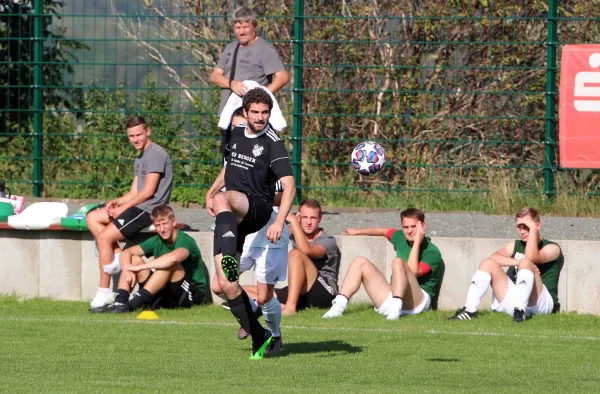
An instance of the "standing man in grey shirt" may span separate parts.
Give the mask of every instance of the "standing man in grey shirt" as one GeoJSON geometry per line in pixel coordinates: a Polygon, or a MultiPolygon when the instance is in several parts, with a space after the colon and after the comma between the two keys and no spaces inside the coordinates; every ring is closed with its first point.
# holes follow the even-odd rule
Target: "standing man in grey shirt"
{"type": "Polygon", "coordinates": [[[290,224],[292,229],[290,238],[293,243],[293,247],[288,256],[288,287],[280,289],[275,289],[276,296],[282,305],[282,314],[287,315],[294,314],[299,310],[311,307],[328,308],[337,293],[338,285],[337,286],[341,254],[334,237],[327,235],[323,229],[319,227],[322,217],[321,207],[319,201],[311,199],[301,201],[298,215],[289,214],[286,219],[290,224]]]}
{"type": "MultiPolygon", "coordinates": [[[[237,40],[226,45],[218,63],[210,75],[210,82],[222,88],[218,115],[220,115],[230,95],[234,93],[241,97],[245,96],[246,90],[242,81],[249,80],[254,81],[265,87],[274,94],[289,82],[289,75],[279,57],[277,50],[269,43],[256,35],[257,22],[255,13],[252,9],[243,6],[236,9],[233,14],[232,21],[237,40]]],[[[224,131],[222,138],[227,138],[224,131]]]]}
{"type": "Polygon", "coordinates": [[[106,268],[118,263],[120,250],[117,242],[131,237],[152,224],[151,211],[156,206],[169,203],[172,187],[173,173],[171,159],[168,153],[160,146],[149,139],[151,130],[142,116],[131,116],[127,122],[127,136],[130,142],[139,153],[135,160],[135,175],[129,192],[121,197],[107,203],[103,208],[92,211],[86,216],[86,222],[92,234],[96,239],[99,255],[100,279],[100,286],[91,304],[92,309],[105,306],[111,302],[112,294],[109,288],[111,276],[110,271],[106,268]]]}

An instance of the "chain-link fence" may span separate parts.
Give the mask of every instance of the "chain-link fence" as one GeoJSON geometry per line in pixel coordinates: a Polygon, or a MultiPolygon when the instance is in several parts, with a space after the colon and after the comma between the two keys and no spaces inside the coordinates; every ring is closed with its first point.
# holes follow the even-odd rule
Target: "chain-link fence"
{"type": "MultiPolygon", "coordinates": [[[[562,43],[598,43],[600,7],[589,2],[547,0],[473,1],[296,1],[267,6],[265,1],[252,4],[260,17],[258,34],[274,43],[291,74],[290,83],[276,96],[291,127],[283,134],[289,141],[297,183],[304,195],[344,193],[354,189],[387,192],[489,192],[497,187],[523,193],[599,192],[596,171],[561,171],[556,164],[557,106],[557,61],[562,43]],[[349,154],[356,143],[366,139],[380,142],[386,150],[388,162],[381,174],[372,178],[360,177],[350,166],[349,154]]],[[[0,101],[0,176],[25,193],[57,197],[95,197],[113,195],[129,187],[135,151],[127,144],[124,124],[129,114],[145,114],[151,125],[153,138],[171,153],[175,172],[175,199],[186,201],[201,199],[220,167],[217,121],[218,91],[208,78],[225,44],[234,39],[230,16],[233,9],[229,2],[178,0],[146,0],[122,2],[114,0],[68,1],[62,6],[55,0],[16,1],[0,0],[0,101]]]]}

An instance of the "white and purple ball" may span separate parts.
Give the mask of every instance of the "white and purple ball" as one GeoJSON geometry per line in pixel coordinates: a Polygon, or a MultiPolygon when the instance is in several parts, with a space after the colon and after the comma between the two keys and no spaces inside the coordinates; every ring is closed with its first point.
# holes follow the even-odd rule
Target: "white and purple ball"
{"type": "Polygon", "coordinates": [[[351,161],[352,165],[357,172],[362,175],[373,175],[378,173],[383,167],[385,163],[385,152],[382,146],[375,142],[370,141],[366,141],[358,144],[354,149],[351,155],[351,161]]]}

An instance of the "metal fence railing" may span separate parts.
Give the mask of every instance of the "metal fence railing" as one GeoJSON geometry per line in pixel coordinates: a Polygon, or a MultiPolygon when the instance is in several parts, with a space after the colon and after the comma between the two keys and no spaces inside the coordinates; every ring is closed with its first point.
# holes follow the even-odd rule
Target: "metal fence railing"
{"type": "MultiPolygon", "coordinates": [[[[358,0],[339,2],[294,0],[266,9],[258,7],[260,35],[274,43],[293,78],[277,96],[291,127],[283,134],[289,141],[297,183],[304,195],[357,189],[387,192],[487,192],[507,183],[517,192],[550,195],[583,190],[595,195],[600,189],[593,171],[561,170],[556,163],[557,136],[557,58],[562,44],[599,42],[600,8],[589,2],[547,0],[519,1],[381,1],[374,3],[358,0]],[[361,178],[350,166],[349,155],[355,143],[366,139],[378,141],[385,147],[389,163],[377,178],[361,178]]],[[[125,120],[130,113],[142,113],[149,119],[155,140],[167,148],[175,164],[175,199],[191,201],[203,195],[219,169],[217,114],[218,91],[208,78],[225,44],[234,38],[230,26],[231,3],[181,0],[127,1],[106,0],[66,1],[63,7],[55,0],[0,1],[0,176],[22,193],[58,197],[92,197],[113,195],[129,185],[134,152],[128,145],[124,132],[125,120]]]]}

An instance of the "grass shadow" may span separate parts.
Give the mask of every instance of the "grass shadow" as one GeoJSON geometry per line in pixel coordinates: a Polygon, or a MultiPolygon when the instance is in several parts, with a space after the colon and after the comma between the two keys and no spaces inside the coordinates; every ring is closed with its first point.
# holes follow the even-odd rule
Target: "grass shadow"
{"type": "Polygon", "coordinates": [[[334,353],[342,355],[357,353],[362,352],[363,348],[360,346],[353,346],[343,341],[335,340],[334,341],[306,342],[284,343],[278,357],[285,357],[294,354],[307,354],[324,353],[323,355],[330,356],[334,353]]]}

